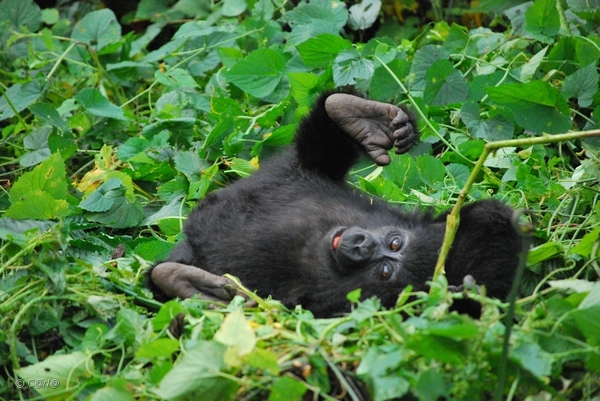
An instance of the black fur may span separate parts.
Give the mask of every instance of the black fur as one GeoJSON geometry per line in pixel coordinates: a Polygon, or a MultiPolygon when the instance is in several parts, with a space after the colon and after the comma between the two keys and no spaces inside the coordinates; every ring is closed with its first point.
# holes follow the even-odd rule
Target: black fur
{"type": "MultiPolygon", "coordinates": [[[[345,183],[345,175],[363,152],[362,147],[328,117],[324,104],[327,94],[320,97],[309,116],[300,124],[293,146],[264,164],[258,172],[223,189],[208,195],[190,215],[185,226],[186,239],[177,246],[169,260],[199,267],[219,275],[229,273],[239,278],[245,286],[264,297],[270,295],[289,306],[300,304],[318,316],[328,316],[349,310],[346,293],[361,287],[363,299],[376,294],[386,307],[394,306],[399,292],[410,283],[417,289],[425,289],[427,280],[431,279],[445,229],[445,214],[436,218],[429,213],[408,212],[392,206],[357,191],[345,183]],[[332,256],[332,232],[341,227],[360,227],[377,238],[383,238],[389,230],[400,230],[405,246],[398,261],[390,267],[387,279],[383,278],[381,264],[368,262],[353,264],[338,262],[332,256]]],[[[510,286],[516,265],[521,242],[509,223],[513,211],[499,201],[487,200],[468,205],[462,209],[460,226],[446,266],[446,273],[450,284],[461,285],[464,275],[473,275],[479,285],[485,285],[490,296],[504,298],[510,286]]],[[[386,258],[383,253],[373,257],[386,258]]]]}

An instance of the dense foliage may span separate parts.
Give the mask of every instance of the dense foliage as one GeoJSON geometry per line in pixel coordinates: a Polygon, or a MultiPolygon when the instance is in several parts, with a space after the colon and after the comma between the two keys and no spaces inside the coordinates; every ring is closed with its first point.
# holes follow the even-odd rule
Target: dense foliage
{"type": "Polygon", "coordinates": [[[281,0],[141,1],[135,10],[118,19],[112,11],[79,1],[41,10],[32,0],[0,1],[0,399],[98,400],[173,399],[227,400],[372,399],[461,399],[600,400],[600,292],[598,254],[600,243],[600,141],[592,137],[553,144],[527,144],[531,138],[596,129],[599,121],[600,2],[596,0],[480,1],[480,9],[446,9],[408,0],[364,0],[352,5],[333,0],[290,3],[281,0]],[[167,255],[179,238],[186,214],[204,195],[254,171],[268,155],[290,142],[295,126],[320,90],[351,84],[378,100],[409,103],[421,116],[422,145],[382,170],[364,161],[349,179],[357,188],[392,202],[440,210],[452,206],[487,142],[522,139],[519,146],[504,147],[487,158],[468,195],[470,199],[496,198],[533,211],[538,223],[516,306],[504,386],[498,376],[503,357],[506,303],[471,293],[484,307],[479,321],[448,310],[457,294],[448,293],[443,276],[434,282],[430,294],[401,293],[395,310],[380,310],[377,298],[358,303],[349,315],[333,319],[315,319],[303,309],[286,310],[275,300],[259,300],[259,307],[242,309],[241,299],[213,310],[197,299],[158,304],[144,287],[144,270],[167,255]]]}

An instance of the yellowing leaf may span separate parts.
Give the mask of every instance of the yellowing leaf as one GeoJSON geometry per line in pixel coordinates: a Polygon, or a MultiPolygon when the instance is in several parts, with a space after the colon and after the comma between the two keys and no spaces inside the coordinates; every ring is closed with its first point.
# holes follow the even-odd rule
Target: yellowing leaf
{"type": "Polygon", "coordinates": [[[256,337],[254,332],[244,315],[242,309],[237,309],[227,315],[220,329],[215,334],[213,339],[229,347],[224,355],[224,359],[227,364],[238,367],[241,363],[241,357],[250,353],[254,348],[256,344],[256,337]]]}

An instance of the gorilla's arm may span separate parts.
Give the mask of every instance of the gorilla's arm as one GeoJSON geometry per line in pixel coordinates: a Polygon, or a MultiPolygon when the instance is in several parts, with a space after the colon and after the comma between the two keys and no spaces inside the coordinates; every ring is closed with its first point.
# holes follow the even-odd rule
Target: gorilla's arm
{"type": "Polygon", "coordinates": [[[237,295],[245,297],[245,294],[237,290],[234,282],[225,277],[213,274],[198,267],[175,262],[163,262],[153,267],[149,274],[152,282],[167,298],[190,298],[197,294],[199,295],[199,299],[218,302],[228,303],[237,295]]]}
{"type": "Polygon", "coordinates": [[[362,153],[366,152],[373,161],[382,166],[390,163],[391,159],[386,151],[395,148],[396,153],[406,153],[418,138],[415,119],[410,110],[393,105],[369,100],[348,93],[325,93],[319,97],[310,114],[301,122],[295,137],[295,146],[301,166],[310,170],[316,170],[335,180],[341,180],[362,153]]]}

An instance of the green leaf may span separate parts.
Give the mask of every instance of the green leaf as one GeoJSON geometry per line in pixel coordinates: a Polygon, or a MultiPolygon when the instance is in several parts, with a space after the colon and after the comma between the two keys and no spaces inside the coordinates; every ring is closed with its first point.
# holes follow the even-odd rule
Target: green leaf
{"type": "Polygon", "coordinates": [[[150,261],[160,261],[165,260],[168,258],[176,244],[160,240],[150,240],[152,241],[147,241],[139,245],[134,249],[134,253],[144,259],[150,261]]]}
{"type": "Polygon", "coordinates": [[[577,245],[569,249],[568,252],[570,254],[577,254],[582,256],[588,259],[591,255],[594,244],[597,242],[600,235],[600,228],[597,228],[588,233],[586,233],[577,245]]]}
{"type": "Polygon", "coordinates": [[[96,391],[88,398],[88,401],[103,401],[107,400],[116,401],[135,401],[134,397],[127,386],[119,387],[120,388],[113,387],[117,381],[117,380],[111,382],[111,384],[96,391]]]}
{"type": "Polygon", "coordinates": [[[41,15],[41,8],[32,0],[5,0],[0,3],[0,23],[6,21],[12,29],[23,31],[25,26],[28,32],[36,32],[39,28],[42,22],[41,15]]]}
{"type": "Polygon", "coordinates": [[[114,329],[123,339],[125,345],[132,346],[137,349],[141,346],[145,327],[146,317],[129,308],[120,308],[117,314],[117,324],[114,329]]]}
{"type": "Polygon", "coordinates": [[[270,390],[268,401],[298,401],[302,400],[304,395],[308,389],[300,382],[288,376],[283,376],[276,379],[270,390]]]}
{"type": "Polygon", "coordinates": [[[464,340],[457,340],[444,336],[440,336],[433,334],[418,333],[410,338],[407,346],[414,351],[423,356],[446,363],[454,364],[459,366],[465,363],[468,346],[464,340]]]}
{"type": "Polygon", "coordinates": [[[45,192],[51,197],[58,200],[66,199],[68,193],[65,166],[60,154],[56,153],[51,156],[33,169],[33,170],[22,175],[12,187],[9,196],[12,203],[22,199],[26,195],[36,191],[45,192]]]}
{"type": "Polygon", "coordinates": [[[600,282],[594,282],[591,289],[587,295],[578,306],[578,309],[583,310],[590,308],[600,307],[600,282]]]}
{"type": "Polygon", "coordinates": [[[195,394],[197,399],[205,401],[217,401],[231,399],[238,387],[237,383],[219,374],[226,368],[223,360],[226,347],[219,343],[212,341],[200,341],[194,348],[187,350],[179,362],[163,378],[153,392],[163,399],[171,399],[188,395],[191,400],[195,394]]]}
{"type": "Polygon", "coordinates": [[[237,174],[241,177],[247,177],[252,173],[256,171],[257,167],[252,162],[245,159],[239,158],[233,158],[228,164],[229,169],[225,171],[237,174]]]}
{"type": "Polygon", "coordinates": [[[410,386],[407,380],[400,376],[400,370],[398,369],[404,358],[404,351],[394,346],[390,346],[385,350],[374,347],[370,348],[362,359],[355,373],[368,385],[373,401],[379,401],[400,398],[408,392],[410,386]]]}
{"type": "Polygon", "coordinates": [[[341,51],[335,59],[333,66],[333,78],[336,86],[340,86],[353,85],[362,80],[369,81],[374,73],[374,65],[372,61],[365,58],[354,48],[350,48],[341,51]]]}
{"type": "Polygon", "coordinates": [[[112,10],[108,9],[103,9],[90,12],[83,17],[74,27],[71,36],[74,40],[80,41],[86,43],[97,51],[102,49],[110,44],[118,42],[121,37],[121,28],[112,10]]]}
{"type": "Polygon", "coordinates": [[[51,152],[49,147],[48,140],[49,136],[52,131],[52,127],[48,126],[44,126],[37,128],[30,134],[24,138],[23,143],[24,147],[29,151],[23,155],[20,160],[20,164],[25,167],[33,166],[41,162],[51,156],[51,152]]]}
{"type": "Polygon", "coordinates": [[[65,132],[70,132],[70,129],[66,122],[60,115],[54,106],[48,103],[35,103],[29,107],[30,111],[37,117],[45,121],[55,127],[65,132]]]}
{"type": "Polygon", "coordinates": [[[416,158],[417,162],[417,169],[418,169],[421,181],[430,186],[434,186],[436,183],[443,182],[446,175],[446,170],[443,164],[439,159],[434,157],[430,155],[423,155],[416,158]]]}
{"type": "Polygon", "coordinates": [[[573,97],[578,99],[578,103],[580,107],[589,107],[592,103],[594,97],[598,92],[598,88],[599,76],[595,64],[590,64],[580,69],[579,69],[574,73],[565,78],[562,90],[564,97],[568,99],[573,97]]]}
{"type": "Polygon", "coordinates": [[[246,355],[243,359],[244,363],[256,368],[265,370],[269,370],[273,375],[278,375],[280,371],[278,363],[278,359],[277,354],[273,351],[266,349],[259,348],[255,348],[250,354],[246,355]]]}
{"type": "Polygon", "coordinates": [[[20,112],[36,101],[41,95],[43,90],[41,78],[22,84],[15,84],[8,88],[2,97],[0,97],[0,121],[13,117],[15,114],[13,106],[17,113],[20,112]],[[8,99],[13,107],[8,104],[7,97],[8,99]]]}
{"type": "Polygon", "coordinates": [[[435,401],[441,399],[448,399],[450,386],[444,381],[444,376],[439,372],[430,369],[420,373],[419,377],[416,384],[413,389],[419,398],[426,401],[435,401]]]}
{"type": "Polygon", "coordinates": [[[450,175],[455,181],[458,186],[463,186],[467,181],[470,175],[470,172],[468,167],[462,164],[456,163],[451,163],[445,166],[447,170],[450,175]]]}
{"type": "Polygon", "coordinates": [[[295,46],[311,38],[324,34],[338,35],[346,23],[348,16],[348,12],[345,5],[341,2],[337,0],[316,0],[309,2],[303,2],[293,9],[285,14],[285,19],[293,29],[289,35],[287,41],[288,46],[295,46]]]}
{"type": "Polygon", "coordinates": [[[566,100],[558,90],[545,81],[533,81],[526,84],[507,84],[496,87],[485,88],[492,101],[498,104],[505,105],[512,111],[516,122],[524,128],[537,133],[545,132],[551,134],[567,132],[571,125],[570,110],[566,100]]]}
{"type": "Polygon", "coordinates": [[[185,315],[186,311],[185,308],[181,305],[179,301],[175,300],[171,300],[164,303],[152,321],[152,324],[155,330],[162,330],[170,324],[171,320],[175,318],[180,312],[185,315]]]}
{"type": "Polygon", "coordinates": [[[165,74],[159,70],[157,70],[154,75],[157,81],[168,87],[169,90],[172,90],[184,87],[185,88],[194,88],[199,86],[190,74],[190,73],[185,70],[178,68],[168,70],[165,74]]]}
{"type": "Polygon", "coordinates": [[[359,303],[357,307],[350,313],[350,317],[358,323],[360,323],[372,317],[381,307],[381,301],[376,297],[371,297],[359,303]]]}
{"type": "Polygon", "coordinates": [[[536,378],[541,379],[550,374],[551,372],[553,360],[552,356],[542,349],[539,344],[535,343],[531,340],[531,342],[519,345],[510,351],[510,358],[518,363],[536,377],[536,378]]]}
{"type": "Polygon", "coordinates": [[[535,0],[532,6],[527,11],[525,15],[525,29],[530,35],[532,37],[543,42],[551,43],[553,37],[560,31],[560,19],[557,8],[556,0],[535,0]]]}
{"type": "Polygon", "coordinates": [[[137,351],[135,355],[138,358],[155,358],[157,357],[170,358],[174,352],[178,350],[180,345],[178,341],[170,338],[159,338],[147,343],[142,345],[137,351]]]}
{"type": "Polygon", "coordinates": [[[232,366],[240,366],[242,362],[241,357],[250,353],[254,348],[256,344],[256,335],[246,319],[242,309],[238,308],[226,316],[223,323],[219,329],[215,334],[213,339],[229,347],[224,356],[225,362],[232,366]]]}
{"type": "Polygon", "coordinates": [[[384,170],[385,174],[399,187],[401,188],[403,192],[407,192],[412,189],[419,189],[422,183],[418,169],[414,158],[409,156],[397,156],[397,159],[393,160],[391,164],[384,170]]]}
{"type": "Polygon", "coordinates": [[[516,70],[515,69],[514,75],[518,77],[521,82],[525,83],[530,82],[536,72],[544,59],[546,53],[548,49],[548,45],[532,57],[523,65],[516,70]]]}
{"type": "Polygon", "coordinates": [[[90,88],[86,88],[76,95],[75,98],[87,111],[96,116],[112,118],[122,120],[127,120],[121,108],[113,104],[107,99],[96,89],[90,88]]]}
{"type": "Polygon", "coordinates": [[[237,62],[225,75],[227,79],[244,91],[255,97],[260,98],[271,95],[281,80],[284,75],[286,60],[280,51],[269,49],[258,49],[249,54],[246,58],[237,62]]]}
{"type": "Polygon", "coordinates": [[[463,102],[467,98],[469,89],[466,81],[460,72],[454,68],[451,62],[447,60],[437,60],[430,67],[425,76],[426,87],[423,94],[423,98],[426,103],[437,106],[444,106],[449,104],[463,102]]]}
{"type": "Polygon", "coordinates": [[[78,389],[81,381],[86,378],[89,373],[94,371],[94,360],[90,357],[81,352],[77,351],[70,354],[56,355],[52,355],[41,362],[22,368],[16,370],[17,375],[27,382],[31,380],[36,381],[42,381],[48,385],[35,386],[35,390],[40,393],[42,397],[48,399],[52,397],[64,397],[78,389]]]}
{"type": "Polygon", "coordinates": [[[386,65],[392,72],[394,76],[389,73],[387,69],[382,66],[376,68],[373,75],[370,86],[370,96],[375,100],[386,102],[399,96],[403,95],[403,91],[396,81],[396,78],[401,81],[405,79],[409,73],[411,67],[409,62],[404,59],[395,59],[386,65]]]}
{"type": "Polygon", "coordinates": [[[435,45],[426,45],[416,51],[413,60],[411,71],[409,75],[409,82],[412,90],[423,90],[426,86],[426,76],[429,70],[436,61],[441,60],[448,60],[450,54],[443,47],[435,45]]]}
{"type": "Polygon", "coordinates": [[[381,6],[381,0],[362,0],[360,3],[352,5],[349,9],[348,26],[354,30],[364,30],[371,27],[377,19],[381,6]]]}
{"type": "Polygon", "coordinates": [[[346,297],[351,303],[358,303],[360,299],[362,293],[362,289],[360,288],[358,288],[348,293],[346,297]]]}
{"type": "Polygon", "coordinates": [[[475,324],[466,322],[448,321],[431,323],[427,330],[430,333],[438,336],[456,339],[468,339],[476,337],[479,333],[478,328],[475,324]]]}
{"type": "Polygon", "coordinates": [[[317,68],[327,68],[342,50],[352,48],[352,43],[338,35],[326,34],[322,34],[309,39],[297,46],[297,49],[303,61],[308,67],[317,68]]]}
{"type": "Polygon", "coordinates": [[[535,247],[530,250],[527,255],[527,263],[530,265],[535,265],[541,262],[552,258],[563,253],[564,251],[560,243],[552,242],[547,242],[543,244],[535,247]]]}
{"type": "Polygon", "coordinates": [[[222,15],[229,17],[237,16],[243,13],[246,9],[246,0],[224,0],[222,10],[222,15]]]}
{"type": "Polygon", "coordinates": [[[110,190],[103,195],[101,200],[97,200],[98,204],[85,205],[87,206],[100,208],[112,200],[112,206],[107,210],[103,212],[90,212],[86,214],[86,218],[91,221],[103,224],[109,227],[120,228],[135,227],[143,220],[144,216],[143,208],[139,203],[130,202],[126,197],[124,188],[120,187],[119,188],[110,190]]]}
{"type": "Polygon", "coordinates": [[[112,190],[120,188],[122,183],[120,179],[116,178],[111,178],[99,187],[90,195],[79,204],[79,207],[90,212],[107,212],[113,205],[114,201],[112,195],[107,194],[112,190]]]}
{"type": "Polygon", "coordinates": [[[488,120],[480,120],[480,106],[475,102],[467,101],[463,105],[460,112],[460,117],[474,137],[483,139],[489,141],[507,140],[512,139],[514,132],[514,126],[513,122],[501,116],[495,116],[488,120]]]}

